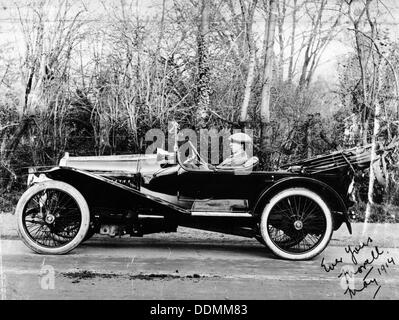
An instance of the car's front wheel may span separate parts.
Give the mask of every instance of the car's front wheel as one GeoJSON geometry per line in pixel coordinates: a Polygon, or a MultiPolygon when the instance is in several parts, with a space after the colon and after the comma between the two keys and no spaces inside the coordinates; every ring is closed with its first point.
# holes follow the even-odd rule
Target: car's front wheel
{"type": "Polygon", "coordinates": [[[72,250],[81,243],[87,233],[89,227],[90,217],[89,208],[82,194],[75,187],[63,182],[51,180],[39,183],[31,187],[23,194],[16,207],[16,214],[18,225],[18,229],[21,239],[26,245],[37,253],[46,254],[64,254],[72,250]]]}
{"type": "Polygon", "coordinates": [[[260,223],[260,229],[262,237],[269,248],[278,256],[285,259],[294,260],[303,260],[310,259],[321,253],[330,241],[333,229],[333,224],[331,212],[327,204],[317,193],[305,188],[290,188],[280,192],[270,199],[269,203],[265,207],[262,213],[260,223]]]}

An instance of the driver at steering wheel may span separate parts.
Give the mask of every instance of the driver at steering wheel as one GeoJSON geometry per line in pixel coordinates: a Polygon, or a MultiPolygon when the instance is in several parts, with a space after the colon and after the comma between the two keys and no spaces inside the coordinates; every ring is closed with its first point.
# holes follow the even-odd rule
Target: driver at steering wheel
{"type": "MultiPolygon", "coordinates": [[[[221,169],[233,167],[239,167],[244,166],[247,161],[248,161],[249,157],[244,149],[245,143],[252,143],[252,140],[250,136],[244,133],[235,133],[229,137],[229,144],[232,154],[220,164],[215,168],[221,168],[221,169]]],[[[199,155],[195,153],[185,161],[183,162],[186,167],[198,169],[214,169],[214,166],[205,162],[199,155]]]]}
{"type": "Polygon", "coordinates": [[[217,167],[239,167],[244,165],[247,161],[250,158],[244,149],[245,143],[250,143],[253,141],[249,135],[240,132],[234,134],[229,137],[230,144],[229,144],[232,154],[217,167]]]}

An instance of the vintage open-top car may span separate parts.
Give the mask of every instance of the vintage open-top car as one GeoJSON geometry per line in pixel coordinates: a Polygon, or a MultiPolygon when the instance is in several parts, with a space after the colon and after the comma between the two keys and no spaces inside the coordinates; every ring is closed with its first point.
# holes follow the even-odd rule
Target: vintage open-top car
{"type": "Polygon", "coordinates": [[[23,242],[37,253],[48,254],[65,254],[96,233],[114,236],[122,235],[139,236],[160,232],[174,232],[181,226],[256,238],[279,257],[294,260],[310,259],[321,253],[330,241],[333,231],[338,229],[344,222],[351,234],[351,228],[348,217],[348,208],[353,204],[350,197],[353,187],[353,170],[370,164],[370,152],[355,148],[313,158],[285,166],[274,172],[257,171],[257,158],[253,157],[241,167],[225,168],[207,165],[194,146],[190,143],[190,157],[183,161],[177,147],[172,154],[158,149],[158,154],[76,157],[64,156],[57,166],[46,168],[29,168],[28,190],[23,194],[16,208],[19,232],[23,242]]]}

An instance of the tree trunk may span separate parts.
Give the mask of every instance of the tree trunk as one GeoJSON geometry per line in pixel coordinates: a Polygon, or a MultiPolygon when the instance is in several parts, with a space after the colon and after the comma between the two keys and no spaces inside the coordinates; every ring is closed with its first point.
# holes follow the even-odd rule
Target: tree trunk
{"type": "Polygon", "coordinates": [[[208,45],[207,41],[209,29],[209,12],[210,4],[209,0],[202,0],[201,15],[201,22],[198,37],[198,71],[199,73],[198,78],[198,82],[197,103],[198,107],[196,117],[196,123],[199,128],[203,128],[206,124],[207,110],[209,109],[210,101],[209,95],[210,91],[209,84],[209,68],[208,45]]]}
{"type": "MultiPolygon", "coordinates": [[[[381,106],[377,98],[374,102],[374,123],[372,139],[371,146],[371,156],[369,173],[368,196],[368,200],[366,208],[365,219],[367,223],[370,216],[371,210],[371,206],[374,202],[373,199],[375,178],[374,169],[373,165],[376,160],[376,153],[378,141],[378,136],[380,132],[380,126],[381,106]]],[[[381,88],[382,78],[383,72],[378,64],[377,70],[378,78],[378,82],[377,95],[381,88]]]]}
{"type": "Polygon", "coordinates": [[[293,0],[293,4],[292,23],[291,35],[290,54],[289,58],[288,77],[288,81],[291,85],[292,84],[294,71],[294,61],[295,47],[296,27],[297,22],[296,18],[297,8],[297,0],[293,0]]]}
{"type": "Polygon", "coordinates": [[[265,40],[266,47],[264,59],[263,84],[262,89],[261,104],[260,108],[261,128],[261,140],[260,147],[262,152],[265,153],[269,152],[271,138],[270,117],[270,93],[272,77],[273,55],[274,36],[275,32],[276,20],[276,2],[279,0],[269,0],[269,9],[268,20],[266,21],[265,34],[265,40]]]}
{"type": "Polygon", "coordinates": [[[254,12],[257,4],[257,0],[254,0],[249,10],[246,9],[245,4],[243,0],[240,1],[243,14],[243,17],[246,21],[246,28],[248,47],[249,56],[248,69],[246,84],[244,92],[244,96],[241,108],[240,122],[245,125],[247,120],[248,108],[250,99],[251,91],[255,73],[255,45],[252,32],[252,28],[254,12]]]}
{"type": "Polygon", "coordinates": [[[306,127],[306,142],[307,158],[309,158],[313,156],[312,143],[312,137],[313,119],[313,115],[308,115],[308,117],[306,127]]]}
{"type": "Polygon", "coordinates": [[[19,125],[16,131],[13,135],[9,142],[5,151],[4,156],[5,161],[8,161],[17,148],[23,136],[25,136],[29,129],[33,121],[34,117],[32,116],[23,116],[19,125]]]}
{"type": "Polygon", "coordinates": [[[363,141],[364,145],[368,143],[367,135],[368,131],[368,98],[367,82],[365,70],[365,62],[367,63],[364,52],[363,51],[363,47],[359,25],[361,21],[367,10],[371,0],[367,0],[361,11],[357,12],[356,20],[352,17],[350,13],[351,7],[351,2],[348,8],[349,12],[348,16],[349,16],[353,25],[354,30],[355,42],[355,46],[357,57],[359,64],[362,90],[363,106],[362,115],[361,113],[362,124],[361,129],[363,141]]]}
{"type": "MultiPolygon", "coordinates": [[[[304,62],[303,62],[301,75],[299,80],[298,91],[301,91],[305,86],[306,79],[308,67],[311,61],[311,57],[309,54],[310,47],[312,46],[312,41],[314,40],[310,40],[306,49],[305,53],[304,62]]],[[[310,38],[313,39],[313,37],[310,38]]]]}
{"type": "Polygon", "coordinates": [[[278,32],[279,54],[279,58],[277,64],[277,78],[280,83],[283,81],[284,71],[284,32],[283,28],[285,20],[286,8],[286,0],[282,0],[280,6],[280,1],[277,1],[278,18],[277,20],[278,28],[278,32]]]}

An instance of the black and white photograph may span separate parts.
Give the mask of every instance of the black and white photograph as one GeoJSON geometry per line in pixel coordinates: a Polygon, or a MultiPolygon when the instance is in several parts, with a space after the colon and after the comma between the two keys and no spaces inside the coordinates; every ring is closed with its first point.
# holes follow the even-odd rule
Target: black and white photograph
{"type": "Polygon", "coordinates": [[[363,300],[399,300],[399,2],[394,0],[0,0],[0,300],[129,300],[147,318],[243,317],[255,313],[250,304],[260,300],[342,300],[346,303],[363,300]]]}

